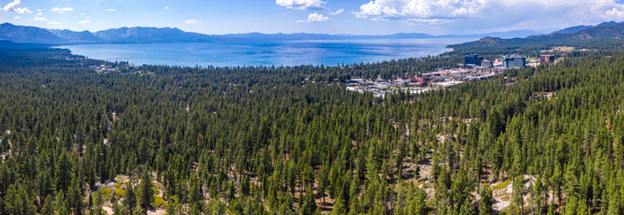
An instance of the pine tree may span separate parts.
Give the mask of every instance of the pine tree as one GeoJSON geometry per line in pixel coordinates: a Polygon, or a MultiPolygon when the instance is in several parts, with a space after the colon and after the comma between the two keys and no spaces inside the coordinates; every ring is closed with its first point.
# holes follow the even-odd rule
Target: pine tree
{"type": "Polygon", "coordinates": [[[482,185],[479,202],[479,214],[482,215],[491,215],[493,212],[493,194],[489,184],[488,185],[487,183],[482,185]]]}
{"type": "Polygon", "coordinates": [[[71,175],[71,169],[72,167],[70,159],[69,161],[69,156],[67,152],[63,152],[57,160],[55,175],[56,176],[55,185],[56,183],[56,188],[61,191],[66,192],[69,187],[71,183],[71,179],[73,178],[71,175]]]}
{"type": "Polygon", "coordinates": [[[543,204],[542,206],[544,187],[542,180],[541,175],[538,175],[534,183],[533,189],[530,191],[532,191],[531,196],[533,200],[533,202],[536,206],[535,205],[537,212],[538,210],[538,214],[541,214],[543,204]]]}
{"type": "Polygon", "coordinates": [[[100,215],[104,214],[102,212],[103,208],[102,208],[104,201],[104,199],[101,190],[98,190],[94,195],[93,205],[90,209],[90,215],[100,215]]]}
{"type": "Polygon", "coordinates": [[[317,208],[317,206],[315,202],[313,190],[309,187],[306,190],[306,194],[304,202],[302,206],[301,213],[303,215],[313,215],[317,208]]]}
{"type": "Polygon", "coordinates": [[[91,167],[89,167],[88,170],[89,175],[88,176],[88,180],[89,188],[91,188],[91,189],[95,187],[96,179],[97,179],[95,173],[95,169],[91,167]]]}
{"type": "Polygon", "coordinates": [[[83,213],[84,201],[83,190],[81,185],[83,184],[76,176],[73,180],[72,178],[71,186],[68,192],[68,196],[67,198],[72,208],[74,214],[77,215],[82,215],[83,213]]]}
{"type": "MultiPolygon", "coordinates": [[[[144,171],[141,177],[141,179],[140,183],[138,186],[139,195],[138,193],[139,205],[140,207],[144,213],[152,206],[151,204],[154,200],[154,192],[152,189],[153,185],[152,184],[152,180],[149,171],[144,171]]],[[[126,205],[125,202],[124,205],[126,205]]],[[[127,190],[126,193],[128,192],[127,190]]]]}
{"type": "Polygon", "coordinates": [[[196,215],[200,215],[203,211],[204,206],[203,205],[203,196],[201,192],[201,187],[199,181],[200,180],[195,179],[191,181],[190,187],[189,202],[191,214],[196,215]]]}
{"type": "Polygon", "coordinates": [[[69,202],[67,201],[69,200],[65,200],[65,202],[64,202],[62,207],[60,209],[58,213],[58,215],[70,215],[71,213],[71,207],[69,202]]]}
{"type": "Polygon", "coordinates": [[[524,198],[525,189],[524,176],[520,175],[515,178],[512,189],[513,189],[513,196],[512,196],[514,204],[519,207],[521,211],[520,213],[523,213],[523,209],[524,201],[523,196],[524,198]]]}
{"type": "Polygon", "coordinates": [[[167,214],[179,214],[177,213],[178,211],[178,206],[179,204],[177,200],[176,201],[170,202],[168,205],[166,210],[167,214]]]}
{"type": "Polygon", "coordinates": [[[117,201],[114,201],[113,204],[113,215],[119,215],[126,214],[126,212],[124,210],[123,206],[119,205],[117,201]]]}
{"type": "Polygon", "coordinates": [[[132,214],[133,211],[137,204],[135,191],[131,183],[130,182],[126,185],[126,189],[124,194],[123,197],[122,203],[126,210],[127,215],[128,214],[132,214]]]}
{"type": "Polygon", "coordinates": [[[50,195],[48,195],[45,199],[44,203],[41,209],[41,215],[54,215],[55,213],[54,202],[54,198],[50,195]]]}
{"type": "Polygon", "coordinates": [[[473,206],[471,204],[470,199],[466,199],[462,205],[461,206],[459,215],[472,215],[474,214],[473,210],[474,210],[473,206]]]}
{"type": "Polygon", "coordinates": [[[346,205],[343,204],[343,200],[339,198],[337,198],[333,209],[331,213],[333,215],[339,215],[346,214],[346,205]]]}

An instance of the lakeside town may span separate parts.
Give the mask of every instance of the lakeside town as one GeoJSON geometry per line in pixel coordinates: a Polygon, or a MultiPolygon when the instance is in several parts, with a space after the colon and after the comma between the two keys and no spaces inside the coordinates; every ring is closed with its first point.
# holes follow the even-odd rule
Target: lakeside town
{"type": "Polygon", "coordinates": [[[398,77],[393,80],[385,80],[380,77],[373,79],[354,78],[346,81],[347,90],[361,93],[370,92],[376,97],[384,97],[386,93],[396,93],[400,91],[407,92],[411,94],[417,94],[441,88],[447,88],[468,82],[475,82],[490,79],[508,69],[516,69],[528,67],[536,67],[542,64],[555,64],[564,60],[561,58],[557,58],[553,55],[548,54],[540,55],[540,59],[532,59],[528,60],[523,56],[514,54],[505,56],[493,60],[484,58],[476,54],[464,55],[464,63],[459,63],[457,68],[445,67],[436,68],[432,71],[411,77],[406,73],[404,77],[398,77]]]}

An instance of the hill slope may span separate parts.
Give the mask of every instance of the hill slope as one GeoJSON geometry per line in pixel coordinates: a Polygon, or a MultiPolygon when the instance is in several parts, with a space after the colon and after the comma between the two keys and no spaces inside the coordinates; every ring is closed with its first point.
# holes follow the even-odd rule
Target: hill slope
{"type": "Polygon", "coordinates": [[[62,38],[55,35],[51,32],[41,28],[25,26],[18,26],[8,23],[0,24],[0,39],[8,40],[20,43],[67,43],[68,41],[62,38]]]}
{"type": "Polygon", "coordinates": [[[489,38],[487,37],[477,41],[467,43],[447,46],[457,51],[474,52],[478,51],[501,52],[505,50],[541,50],[556,46],[570,46],[582,48],[596,48],[620,46],[624,37],[624,23],[606,22],[593,27],[591,26],[578,26],[562,30],[546,35],[531,36],[524,38],[503,39],[501,38],[489,38]]]}
{"type": "Polygon", "coordinates": [[[135,27],[129,28],[125,27],[123,28],[106,30],[95,32],[94,35],[102,39],[102,40],[117,43],[168,43],[191,42],[209,42],[215,40],[212,36],[196,33],[185,32],[177,28],[166,28],[144,27],[135,27]]]}
{"type": "Polygon", "coordinates": [[[90,32],[89,31],[77,32],[72,31],[68,30],[57,30],[51,29],[47,31],[49,31],[55,35],[63,39],[67,40],[71,42],[80,43],[95,43],[102,42],[104,41],[100,38],[94,35],[90,32]]]}

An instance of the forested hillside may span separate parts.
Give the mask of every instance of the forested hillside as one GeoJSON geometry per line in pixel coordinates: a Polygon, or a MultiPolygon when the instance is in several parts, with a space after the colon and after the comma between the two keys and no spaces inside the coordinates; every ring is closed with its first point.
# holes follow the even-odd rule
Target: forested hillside
{"type": "Polygon", "coordinates": [[[507,54],[511,52],[522,54],[526,56],[536,56],[541,51],[550,49],[554,47],[567,46],[586,49],[620,49],[623,47],[622,38],[624,38],[624,23],[607,22],[594,26],[578,26],[565,29],[545,35],[535,35],[524,38],[516,38],[506,39],[495,37],[485,37],[477,41],[447,46],[457,51],[472,53],[503,53],[507,54]]]}
{"type": "Polygon", "coordinates": [[[85,59],[70,61],[62,60],[70,51],[42,49],[38,50],[0,50],[0,153],[0,214],[141,214],[159,212],[179,214],[491,214],[494,210],[507,214],[622,214],[624,209],[624,115],[621,110],[624,98],[624,55],[616,51],[581,53],[555,66],[510,70],[494,79],[416,95],[401,93],[380,98],[345,90],[342,82],[351,76],[386,77],[426,71],[433,67],[456,64],[461,58],[453,55],[379,63],[341,66],[194,68],[146,66],[139,72],[128,70],[112,73],[96,73],[87,66],[112,63],[85,59]],[[512,79],[516,80],[513,85],[503,85],[512,79]]]}

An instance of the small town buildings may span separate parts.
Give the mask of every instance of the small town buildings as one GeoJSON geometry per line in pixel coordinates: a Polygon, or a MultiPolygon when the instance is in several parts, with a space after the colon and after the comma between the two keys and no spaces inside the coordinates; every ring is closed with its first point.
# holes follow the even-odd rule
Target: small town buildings
{"type": "Polygon", "coordinates": [[[513,54],[515,55],[508,55],[504,57],[503,56],[502,62],[503,60],[503,67],[507,69],[514,68],[525,68],[526,66],[526,58],[522,56],[513,54]]]}
{"type": "Polygon", "coordinates": [[[555,61],[555,56],[553,55],[541,55],[540,58],[540,63],[543,64],[550,63],[554,63],[555,61]]]}
{"type": "Polygon", "coordinates": [[[471,54],[464,57],[464,65],[465,67],[472,66],[472,67],[477,66],[481,66],[482,60],[483,62],[483,57],[476,54],[471,54]]]}
{"type": "Polygon", "coordinates": [[[493,67],[493,62],[490,60],[483,60],[481,63],[481,67],[484,68],[489,68],[493,67]]]}

